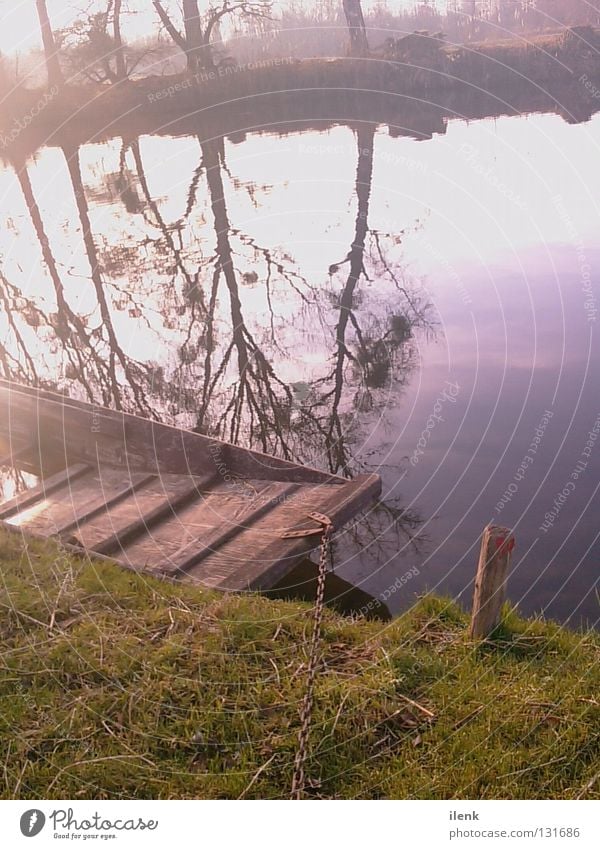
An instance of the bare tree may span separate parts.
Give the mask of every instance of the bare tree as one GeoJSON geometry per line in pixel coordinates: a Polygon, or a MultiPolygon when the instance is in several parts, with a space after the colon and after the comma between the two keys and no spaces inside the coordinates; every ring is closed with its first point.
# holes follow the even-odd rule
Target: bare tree
{"type": "Polygon", "coordinates": [[[236,2],[229,0],[221,0],[215,6],[211,4],[203,17],[198,9],[198,0],[183,0],[183,19],[184,29],[183,33],[176,27],[162,0],[153,0],[153,4],[161,22],[173,40],[186,55],[188,71],[193,75],[201,68],[212,68],[215,64],[211,44],[213,35],[222,19],[231,15],[237,15],[248,18],[268,18],[271,10],[271,0],[240,0],[236,2]]]}
{"type": "Polygon", "coordinates": [[[150,51],[126,46],[122,39],[121,22],[123,11],[123,0],[107,0],[103,10],[85,14],[75,20],[71,25],[60,32],[63,58],[70,63],[72,76],[81,75],[96,83],[122,83],[127,80],[150,51]]]}
{"type": "Polygon", "coordinates": [[[361,5],[361,0],[343,0],[343,7],[349,31],[350,39],[350,55],[356,57],[363,57],[367,55],[369,50],[364,18],[361,5]]]}
{"type": "Polygon", "coordinates": [[[127,70],[127,65],[124,50],[121,31],[121,22],[122,0],[114,0],[113,19],[113,38],[115,47],[116,77],[121,81],[127,79],[128,75],[127,70]]]}
{"type": "Polygon", "coordinates": [[[61,86],[64,80],[58,57],[58,48],[54,36],[47,9],[46,0],[36,0],[36,7],[40,25],[43,45],[45,54],[48,82],[50,86],[61,86]]]}

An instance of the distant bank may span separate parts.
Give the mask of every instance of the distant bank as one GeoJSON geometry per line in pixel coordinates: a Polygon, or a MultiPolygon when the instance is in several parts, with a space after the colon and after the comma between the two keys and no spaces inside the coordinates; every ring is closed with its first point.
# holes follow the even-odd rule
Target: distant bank
{"type": "Polygon", "coordinates": [[[439,111],[458,117],[474,117],[523,111],[559,110],[570,123],[585,120],[600,108],[600,31],[591,27],[574,27],[557,34],[453,46],[428,35],[389,41],[383,49],[365,59],[348,58],[297,60],[284,57],[240,65],[230,64],[200,71],[193,75],[152,76],[110,85],[71,85],[45,90],[13,89],[0,99],[0,155],[15,157],[44,143],[60,144],[66,134],[85,140],[130,132],[200,132],[206,137],[259,127],[278,121],[355,119],[380,121],[383,113],[406,112],[418,114],[416,134],[430,135],[444,125],[439,111]]]}

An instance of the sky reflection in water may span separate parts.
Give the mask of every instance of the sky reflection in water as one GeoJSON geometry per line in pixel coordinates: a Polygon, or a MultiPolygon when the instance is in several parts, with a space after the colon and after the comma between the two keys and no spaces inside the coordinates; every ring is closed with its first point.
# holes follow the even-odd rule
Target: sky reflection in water
{"type": "Polygon", "coordinates": [[[391,137],[385,128],[339,126],[324,132],[253,134],[238,140],[203,144],[195,137],[154,137],[40,151],[30,163],[0,170],[3,369],[19,379],[49,378],[78,396],[151,415],[344,473],[382,468],[386,507],[338,542],[340,572],[375,592],[385,592],[400,574],[414,573],[388,601],[395,612],[426,587],[455,594],[470,592],[481,530],[489,520],[515,527],[517,543],[509,592],[525,613],[542,609],[554,617],[595,620],[600,448],[584,450],[600,414],[594,291],[598,292],[600,174],[597,168],[600,116],[574,127],[553,115],[449,123],[446,134],[426,141],[391,137]],[[525,471],[519,471],[541,421],[547,411],[552,413],[525,471]],[[573,481],[551,525],[545,517],[569,481],[573,481]]]}

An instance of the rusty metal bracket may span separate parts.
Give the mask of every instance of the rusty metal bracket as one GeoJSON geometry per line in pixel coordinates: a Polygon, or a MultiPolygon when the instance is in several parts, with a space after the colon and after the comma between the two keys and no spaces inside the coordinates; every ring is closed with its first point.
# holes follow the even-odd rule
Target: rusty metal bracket
{"type": "Polygon", "coordinates": [[[315,511],[314,511],[310,513],[309,512],[308,517],[313,519],[318,522],[325,527],[331,527],[332,523],[331,519],[325,514],[315,511]]]}
{"type": "Polygon", "coordinates": [[[292,531],[288,531],[282,534],[280,538],[284,539],[300,538],[305,537],[314,536],[322,533],[322,528],[317,528],[313,529],[308,529],[292,531]]]}
{"type": "Polygon", "coordinates": [[[301,538],[315,535],[322,534],[324,530],[332,528],[332,520],[326,515],[316,511],[314,511],[306,515],[312,519],[319,523],[319,527],[304,529],[287,531],[281,535],[281,539],[286,539],[301,538]]]}

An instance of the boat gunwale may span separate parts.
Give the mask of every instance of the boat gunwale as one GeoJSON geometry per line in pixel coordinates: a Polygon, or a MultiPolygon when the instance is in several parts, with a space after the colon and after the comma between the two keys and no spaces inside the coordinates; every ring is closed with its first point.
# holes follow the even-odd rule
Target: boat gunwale
{"type": "MultiPolygon", "coordinates": [[[[8,406],[12,404],[11,395],[36,400],[42,410],[45,405],[50,413],[57,414],[61,409],[63,419],[68,420],[68,408],[81,412],[87,412],[94,418],[100,422],[104,420],[122,428],[122,445],[127,446],[126,427],[128,423],[133,431],[138,430],[140,436],[144,435],[141,431],[149,428],[162,434],[175,436],[184,434],[186,438],[195,441],[209,452],[215,447],[226,450],[232,459],[246,457],[259,464],[264,469],[273,473],[272,477],[265,477],[266,480],[285,480],[285,472],[295,473],[299,471],[306,476],[306,483],[340,485],[347,483],[348,479],[336,474],[325,472],[310,466],[279,458],[254,449],[249,449],[234,443],[197,433],[191,430],[123,411],[116,411],[101,405],[75,399],[67,395],[41,388],[30,386],[0,378],[0,395],[7,394],[8,406]]],[[[5,432],[10,441],[10,424],[6,428],[0,419],[0,433],[5,432]]],[[[186,453],[183,443],[179,449],[183,457],[186,453]]],[[[236,462],[231,462],[234,471],[236,462]]]]}

